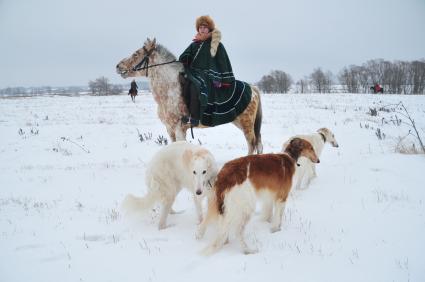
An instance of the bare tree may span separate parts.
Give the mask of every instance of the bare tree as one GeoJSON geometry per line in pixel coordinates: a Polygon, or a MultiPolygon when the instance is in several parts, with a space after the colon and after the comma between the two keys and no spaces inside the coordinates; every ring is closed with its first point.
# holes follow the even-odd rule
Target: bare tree
{"type": "Polygon", "coordinates": [[[360,85],[360,67],[353,65],[348,66],[350,67],[344,67],[340,72],[338,76],[339,81],[340,83],[348,93],[359,93],[360,85]]]}
{"type": "Polygon", "coordinates": [[[332,80],[332,73],[329,71],[325,73],[322,71],[320,67],[316,69],[315,69],[311,75],[310,76],[311,84],[314,92],[323,93],[329,93],[331,92],[332,80]]]}
{"type": "Polygon", "coordinates": [[[412,94],[422,94],[424,93],[425,85],[425,60],[423,59],[419,61],[415,61],[411,62],[408,72],[408,79],[410,85],[411,83],[412,87],[412,94]]]}
{"type": "Polygon", "coordinates": [[[283,71],[277,70],[273,70],[275,71],[271,71],[269,75],[264,75],[257,85],[263,92],[268,93],[286,93],[290,90],[293,83],[291,76],[283,71]]]}
{"type": "Polygon", "coordinates": [[[116,93],[118,88],[117,87],[119,86],[114,86],[110,84],[108,78],[107,78],[103,76],[98,78],[94,81],[89,81],[89,87],[92,94],[97,95],[106,95],[117,94],[121,92],[122,88],[116,93]]]}
{"type": "Polygon", "coordinates": [[[304,77],[306,78],[301,79],[296,82],[296,90],[295,88],[296,93],[305,93],[309,92],[309,82],[308,78],[304,77]]]}
{"type": "Polygon", "coordinates": [[[261,79],[257,84],[261,91],[265,92],[266,93],[270,93],[274,92],[274,87],[275,83],[274,78],[270,75],[266,75],[261,78],[261,79]]]}

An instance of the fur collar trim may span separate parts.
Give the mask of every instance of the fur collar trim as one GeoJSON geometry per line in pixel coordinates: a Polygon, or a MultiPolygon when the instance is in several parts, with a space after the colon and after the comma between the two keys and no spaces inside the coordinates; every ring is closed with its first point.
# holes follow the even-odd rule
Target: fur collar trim
{"type": "Polygon", "coordinates": [[[211,45],[210,52],[212,57],[216,57],[215,56],[217,52],[218,47],[222,37],[221,34],[221,33],[216,27],[212,32],[211,45]]]}

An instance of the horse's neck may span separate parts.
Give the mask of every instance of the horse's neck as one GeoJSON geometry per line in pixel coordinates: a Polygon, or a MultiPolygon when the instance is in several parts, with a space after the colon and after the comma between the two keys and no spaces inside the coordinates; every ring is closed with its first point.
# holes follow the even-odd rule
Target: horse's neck
{"type": "Polygon", "coordinates": [[[176,94],[180,94],[180,87],[178,79],[178,73],[171,67],[165,65],[163,66],[156,67],[149,70],[149,76],[151,88],[154,95],[163,96],[163,97],[172,95],[173,97],[176,94]],[[173,91],[175,94],[173,95],[173,91]]]}
{"type": "Polygon", "coordinates": [[[181,93],[181,86],[178,80],[178,68],[174,68],[167,65],[163,65],[161,66],[155,67],[149,70],[149,76],[152,94],[155,100],[159,107],[159,111],[164,115],[177,114],[182,111],[183,99],[181,93]]]}

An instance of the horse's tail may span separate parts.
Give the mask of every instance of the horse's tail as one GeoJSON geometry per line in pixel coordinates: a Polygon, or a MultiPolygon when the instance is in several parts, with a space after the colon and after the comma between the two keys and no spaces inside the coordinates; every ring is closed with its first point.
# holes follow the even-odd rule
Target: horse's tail
{"type": "Polygon", "coordinates": [[[263,147],[261,139],[261,135],[262,115],[262,108],[260,92],[258,88],[254,86],[252,86],[252,90],[257,93],[258,97],[258,103],[256,115],[254,124],[255,144],[255,148],[257,152],[257,154],[261,154],[263,150],[263,147]]]}

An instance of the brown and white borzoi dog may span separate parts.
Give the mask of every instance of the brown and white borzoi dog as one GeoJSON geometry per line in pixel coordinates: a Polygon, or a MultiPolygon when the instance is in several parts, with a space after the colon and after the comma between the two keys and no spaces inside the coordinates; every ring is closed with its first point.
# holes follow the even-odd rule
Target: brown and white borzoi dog
{"type": "Polygon", "coordinates": [[[136,197],[132,195],[128,195],[123,203],[123,208],[128,211],[146,210],[152,207],[156,202],[161,202],[162,208],[159,223],[159,229],[163,229],[167,227],[166,222],[168,214],[172,212],[172,206],[177,195],[183,187],[187,188],[193,195],[199,222],[203,220],[201,202],[203,197],[211,190],[218,170],[213,155],[207,150],[200,146],[191,144],[184,141],[180,141],[171,144],[161,149],[153,158],[149,164],[146,172],[145,181],[148,188],[147,194],[143,197],[136,197]]]}
{"type": "Polygon", "coordinates": [[[210,254],[221,248],[223,244],[227,241],[231,226],[236,227],[236,233],[245,254],[254,253],[258,250],[249,247],[246,243],[243,235],[245,227],[255,210],[257,197],[264,201],[264,211],[265,219],[271,221],[271,232],[280,231],[282,218],[287,198],[292,185],[292,180],[295,170],[296,162],[300,156],[304,156],[316,163],[320,163],[311,144],[306,140],[295,138],[289,144],[284,153],[280,154],[273,154],[253,155],[240,158],[227,162],[219,172],[214,186],[215,190],[215,199],[209,202],[214,202],[215,206],[210,204],[207,216],[201,224],[197,237],[201,237],[209,220],[218,215],[218,233],[214,242],[202,252],[205,254],[210,254]],[[272,219],[273,208],[274,206],[274,214],[272,219]]]}
{"type": "MultiPolygon", "coordinates": [[[[300,138],[309,141],[312,145],[317,156],[320,158],[323,148],[326,143],[330,143],[334,147],[339,147],[339,146],[332,131],[327,128],[321,128],[316,131],[318,132],[308,135],[297,135],[292,137],[284,143],[282,148],[282,152],[284,152],[290,141],[294,138],[300,138]]],[[[294,187],[297,189],[306,189],[309,185],[312,179],[317,176],[315,164],[311,162],[308,158],[301,157],[297,162],[299,165],[296,169],[294,180],[294,187]]]]}

